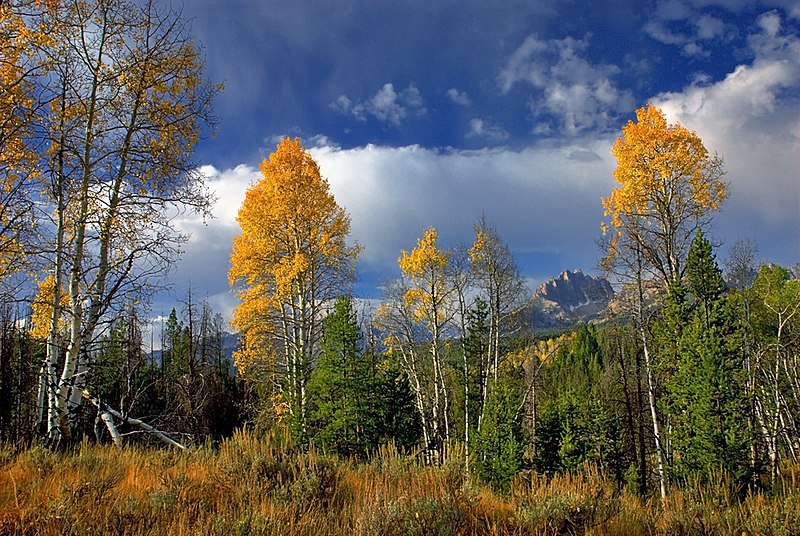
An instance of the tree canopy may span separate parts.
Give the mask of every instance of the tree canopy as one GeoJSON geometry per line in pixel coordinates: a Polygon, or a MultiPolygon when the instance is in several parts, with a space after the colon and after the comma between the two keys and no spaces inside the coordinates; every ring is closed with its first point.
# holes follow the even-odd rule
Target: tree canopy
{"type": "Polygon", "coordinates": [[[614,176],[618,184],[609,197],[601,199],[606,214],[611,220],[602,224],[604,233],[611,234],[603,264],[609,268],[619,262],[630,262],[631,248],[639,251],[651,272],[662,279],[664,286],[682,277],[689,246],[697,230],[708,223],[710,213],[719,209],[727,194],[727,184],[722,180],[724,173],[721,157],[710,155],[699,137],[679,124],[668,124],[663,112],[652,104],[636,110],[636,122],[630,120],[622,129],[622,136],[615,141],[612,152],[617,161],[614,176]]]}
{"type": "Polygon", "coordinates": [[[236,364],[244,374],[260,369],[268,375],[281,374],[276,401],[285,408],[301,429],[305,426],[307,396],[306,387],[311,371],[311,363],[318,353],[322,328],[320,314],[326,304],[347,289],[353,278],[359,247],[346,244],[350,228],[350,218],[336,202],[313,157],[302,147],[299,139],[286,139],[280,142],[277,148],[261,165],[262,179],[248,189],[237,218],[243,233],[234,239],[229,279],[241,301],[234,312],[232,323],[242,334],[245,343],[236,355],[236,364]]]}

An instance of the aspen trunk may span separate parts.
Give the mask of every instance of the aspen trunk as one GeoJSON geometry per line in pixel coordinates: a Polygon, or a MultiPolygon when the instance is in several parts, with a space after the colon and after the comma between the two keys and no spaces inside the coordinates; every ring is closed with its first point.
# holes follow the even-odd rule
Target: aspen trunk
{"type": "Polygon", "coordinates": [[[121,448],[121,436],[116,428],[113,418],[116,418],[130,425],[135,426],[143,431],[151,433],[163,442],[185,451],[186,447],[180,443],[172,439],[163,432],[152,426],[138,419],[132,418],[124,415],[109,406],[97,397],[92,397],[88,391],[82,390],[82,397],[90,402],[97,407],[100,412],[101,419],[107,426],[116,445],[121,448]]]}

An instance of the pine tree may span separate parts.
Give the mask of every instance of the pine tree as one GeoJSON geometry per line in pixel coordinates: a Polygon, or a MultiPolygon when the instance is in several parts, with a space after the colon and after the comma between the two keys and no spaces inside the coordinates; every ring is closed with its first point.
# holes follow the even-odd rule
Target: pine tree
{"type": "Polygon", "coordinates": [[[466,402],[469,416],[469,426],[473,429],[479,426],[480,417],[486,394],[484,390],[489,374],[486,357],[489,349],[489,329],[487,322],[489,315],[487,303],[478,297],[475,301],[474,307],[468,311],[466,326],[467,331],[462,341],[466,358],[466,368],[461,371],[462,380],[468,387],[468,398],[466,402]]]}
{"type": "Polygon", "coordinates": [[[377,403],[380,419],[380,442],[392,442],[400,451],[409,451],[418,444],[422,435],[421,422],[408,376],[397,363],[390,359],[382,364],[382,371],[377,380],[377,403]]]}
{"type": "Polygon", "coordinates": [[[675,323],[675,311],[688,313],[682,331],[674,331],[676,353],[670,376],[667,380],[666,408],[670,415],[671,428],[670,437],[673,454],[672,473],[681,480],[694,475],[705,477],[710,470],[725,469],[737,482],[746,483],[750,476],[749,448],[751,441],[748,419],[744,366],[736,318],[739,313],[724,293],[725,287],[710,244],[699,231],[691,246],[687,262],[687,291],[692,300],[686,304],[689,309],[675,307],[667,310],[666,321],[675,323]]]}
{"type": "Polygon", "coordinates": [[[517,391],[507,378],[502,377],[491,384],[485,416],[476,435],[475,448],[476,461],[474,465],[475,473],[479,478],[496,489],[508,490],[511,480],[523,466],[522,456],[524,447],[521,425],[517,419],[517,408],[519,404],[519,396],[517,391]]]}
{"type": "Polygon", "coordinates": [[[363,457],[377,446],[379,430],[379,416],[375,399],[376,383],[371,362],[363,351],[361,331],[349,296],[338,298],[331,313],[325,319],[322,349],[317,365],[309,382],[309,390],[311,402],[310,427],[313,441],[324,448],[332,449],[342,456],[353,455],[363,457]]]}

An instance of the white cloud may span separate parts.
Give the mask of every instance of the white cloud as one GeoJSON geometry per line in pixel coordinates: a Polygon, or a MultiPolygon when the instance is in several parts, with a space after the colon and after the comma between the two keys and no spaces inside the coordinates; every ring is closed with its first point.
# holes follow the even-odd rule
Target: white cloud
{"type": "MultiPolygon", "coordinates": [[[[473,223],[485,214],[518,255],[544,256],[559,267],[538,266],[535,273],[525,274],[539,279],[550,277],[565,266],[592,269],[598,256],[595,244],[602,215],[600,197],[608,194],[612,188],[610,139],[560,148],[529,148],[518,152],[500,148],[475,151],[436,151],[417,146],[341,148],[324,144],[324,138],[318,138],[315,146],[309,148],[338,203],[352,216],[351,238],[364,246],[362,269],[391,276],[397,269],[396,261],[401,249],[411,249],[424,227],[437,226],[444,246],[472,241],[473,223]]],[[[237,301],[226,285],[232,241],[240,231],[235,219],[248,186],[260,178],[260,172],[251,166],[242,165],[222,171],[208,165],[200,168],[218,199],[213,218],[204,224],[196,218],[181,221],[182,229],[193,234],[172,278],[175,295],[154,306],[153,314],[166,314],[191,283],[198,300],[206,298],[214,309],[228,319],[237,301]]]]}
{"type": "Polygon", "coordinates": [[[469,131],[466,136],[469,138],[483,138],[496,141],[507,139],[509,136],[508,132],[501,126],[480,118],[472,118],[469,123],[469,131]]]}
{"type": "Polygon", "coordinates": [[[645,24],[643,28],[648,35],[654,39],[666,45],[684,45],[692,39],[687,35],[671,31],[664,22],[656,20],[658,21],[650,21],[645,24]]]}
{"type": "Polygon", "coordinates": [[[590,130],[607,128],[617,112],[630,109],[633,99],[631,92],[619,88],[612,79],[622,71],[617,66],[605,64],[594,64],[587,59],[588,39],[578,40],[571,37],[542,41],[530,35],[509,58],[497,79],[502,92],[506,94],[518,83],[526,83],[538,90],[531,98],[529,105],[534,118],[547,114],[557,116],[564,133],[574,136],[590,130]]]}
{"type": "Polygon", "coordinates": [[[211,192],[217,199],[212,211],[212,217],[204,222],[199,216],[188,216],[177,222],[180,231],[190,234],[190,239],[182,247],[183,253],[174,273],[170,277],[174,296],[161,298],[165,303],[154,302],[153,313],[158,314],[168,314],[176,299],[181,299],[190,286],[197,292],[196,298],[200,300],[207,298],[216,312],[221,312],[227,320],[235,299],[229,292],[227,276],[233,239],[240,231],[236,218],[247,188],[261,177],[260,171],[251,166],[241,165],[222,171],[208,165],[199,168],[211,192]]]}
{"type": "Polygon", "coordinates": [[[544,254],[571,259],[570,264],[591,268],[598,258],[595,244],[602,215],[600,197],[611,192],[613,166],[609,148],[611,140],[604,139],[586,146],[558,148],[530,148],[522,151],[494,150],[440,152],[416,146],[399,147],[317,148],[311,150],[338,201],[352,216],[352,238],[365,246],[361,259],[374,270],[396,270],[396,261],[401,249],[412,247],[423,228],[434,225],[445,245],[471,241],[473,222],[485,214],[517,253],[544,254]]]}
{"type": "Polygon", "coordinates": [[[703,14],[694,19],[694,25],[697,31],[697,38],[703,40],[708,40],[723,36],[725,27],[723,22],[721,19],[705,14],[703,14]]]}
{"type": "MultiPolygon", "coordinates": [[[[737,37],[740,31],[735,25],[726,23],[721,17],[710,14],[708,8],[714,8],[719,13],[722,9],[734,13],[740,13],[746,9],[752,9],[754,3],[746,0],[665,0],[658,3],[656,9],[652,11],[651,19],[643,25],[644,32],[655,40],[667,45],[677,46],[685,56],[707,58],[711,55],[710,46],[711,42],[716,42],[713,46],[725,43],[737,37]]],[[[761,4],[782,8],[792,17],[800,16],[800,4],[791,0],[764,0],[761,4]]]]}
{"type": "MultiPolygon", "coordinates": [[[[599,200],[612,192],[614,162],[609,149],[619,131],[617,124],[612,134],[590,138],[578,135],[562,145],[541,145],[516,151],[503,148],[441,151],[416,146],[340,148],[323,135],[312,139],[309,147],[339,204],[352,215],[352,238],[364,246],[362,270],[389,275],[396,272],[396,261],[401,249],[411,248],[425,226],[437,226],[444,246],[472,240],[472,223],[485,213],[519,258],[536,259],[526,265],[524,276],[540,280],[567,268],[591,269],[600,255],[595,244],[603,211],[599,200]]],[[[706,146],[724,157],[731,187],[730,196],[718,218],[714,238],[730,244],[743,235],[755,239],[766,259],[782,263],[797,262],[800,249],[800,182],[798,178],[800,98],[797,74],[800,70],[800,39],[784,30],[778,13],[767,12],[756,20],[758,31],[747,39],[754,61],[739,66],[718,82],[702,76],[681,91],[656,95],[652,101],[664,110],[670,121],[678,121],[699,134],[706,146]]],[[[550,117],[533,121],[541,133],[555,132],[571,121],[577,133],[587,122],[604,120],[583,117],[593,108],[621,106],[621,93],[612,83],[615,67],[589,64],[579,41],[540,41],[530,37],[512,56],[499,80],[506,91],[523,82],[541,90],[542,104],[561,111],[558,126],[550,117]],[[591,108],[570,105],[580,97],[592,101],[591,108]],[[561,95],[563,107],[556,107],[556,95],[561,95]]],[[[194,288],[202,288],[215,309],[227,314],[236,302],[227,289],[227,274],[231,244],[239,229],[234,219],[249,184],[261,176],[255,167],[243,165],[223,171],[207,165],[201,169],[219,200],[209,223],[186,219],[181,226],[194,234],[173,280],[179,295],[191,280],[194,288]]],[[[362,104],[340,99],[351,115],[355,107],[383,109],[388,123],[393,106],[405,101],[391,86],[362,104]]],[[[476,117],[471,130],[485,134],[498,126],[476,117]]]]}
{"type": "Polygon", "coordinates": [[[465,106],[470,105],[471,101],[466,91],[460,91],[456,88],[451,88],[447,90],[447,94],[451,101],[459,105],[465,106]]]}
{"type": "Polygon", "coordinates": [[[365,101],[353,102],[347,95],[340,95],[329,107],[335,111],[347,115],[351,115],[359,120],[364,121],[370,116],[380,121],[396,126],[400,126],[408,116],[422,116],[427,112],[420,92],[417,87],[411,84],[405,89],[398,93],[392,83],[386,83],[375,95],[365,101]]]}
{"type": "Polygon", "coordinates": [[[706,14],[697,14],[686,19],[678,20],[667,19],[663,20],[656,19],[648,22],[643,26],[646,33],[652,38],[666,45],[679,46],[683,54],[688,57],[710,57],[710,51],[703,45],[709,41],[720,39],[725,39],[726,29],[724,22],[720,19],[706,14]]]}

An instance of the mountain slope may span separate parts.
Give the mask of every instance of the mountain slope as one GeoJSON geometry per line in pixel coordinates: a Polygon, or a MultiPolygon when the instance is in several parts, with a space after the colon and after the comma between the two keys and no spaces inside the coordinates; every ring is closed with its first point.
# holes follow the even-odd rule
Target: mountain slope
{"type": "Polygon", "coordinates": [[[603,278],[596,278],[585,274],[578,269],[573,271],[565,270],[557,278],[552,278],[543,284],[534,292],[531,309],[532,321],[534,329],[545,329],[565,327],[585,322],[594,318],[607,307],[615,293],[609,282],[603,278]]]}

